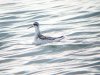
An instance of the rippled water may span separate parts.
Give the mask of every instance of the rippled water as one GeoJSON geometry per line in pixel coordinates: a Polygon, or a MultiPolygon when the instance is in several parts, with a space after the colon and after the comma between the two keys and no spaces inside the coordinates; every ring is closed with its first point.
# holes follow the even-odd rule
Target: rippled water
{"type": "Polygon", "coordinates": [[[0,0],[0,75],[100,75],[100,0],[0,0]],[[33,43],[34,33],[34,28],[30,29],[27,29],[31,24],[36,21],[40,22],[40,28],[43,34],[50,36],[56,36],[63,35],[67,38],[60,42],[56,42],[48,44],[36,46],[31,43],[33,43]]]}

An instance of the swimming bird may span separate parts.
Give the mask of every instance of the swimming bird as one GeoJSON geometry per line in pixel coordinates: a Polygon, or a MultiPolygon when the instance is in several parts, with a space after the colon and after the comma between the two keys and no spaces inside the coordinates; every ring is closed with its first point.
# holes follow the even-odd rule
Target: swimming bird
{"type": "Polygon", "coordinates": [[[35,31],[34,44],[37,45],[49,43],[54,42],[58,42],[64,38],[64,36],[56,37],[50,37],[42,35],[39,28],[39,23],[38,22],[34,22],[32,26],[28,28],[35,27],[35,31]]]}

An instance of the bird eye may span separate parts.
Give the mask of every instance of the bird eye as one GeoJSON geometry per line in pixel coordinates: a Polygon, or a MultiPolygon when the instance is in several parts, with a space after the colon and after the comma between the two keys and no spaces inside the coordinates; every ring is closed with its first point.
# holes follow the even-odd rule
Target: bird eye
{"type": "Polygon", "coordinates": [[[37,22],[36,22],[32,25],[37,26],[40,24],[37,22]]]}

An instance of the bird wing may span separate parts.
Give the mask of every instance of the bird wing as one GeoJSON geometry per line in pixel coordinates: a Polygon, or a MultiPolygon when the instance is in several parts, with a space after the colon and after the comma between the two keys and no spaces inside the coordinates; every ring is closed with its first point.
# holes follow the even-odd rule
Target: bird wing
{"type": "Polygon", "coordinates": [[[39,38],[45,40],[55,40],[57,38],[52,37],[42,36],[44,35],[39,35],[39,38]]]}

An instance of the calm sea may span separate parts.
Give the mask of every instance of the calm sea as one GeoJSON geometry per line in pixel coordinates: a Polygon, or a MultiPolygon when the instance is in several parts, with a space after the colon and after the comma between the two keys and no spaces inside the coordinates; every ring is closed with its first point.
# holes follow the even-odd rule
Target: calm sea
{"type": "Polygon", "coordinates": [[[100,75],[100,0],[0,0],[0,75],[100,75]],[[35,46],[33,43],[34,33],[34,28],[28,29],[35,21],[39,22],[41,31],[44,35],[51,36],[59,36],[63,35],[66,37],[60,42],[55,42],[47,44],[35,46]]]}

